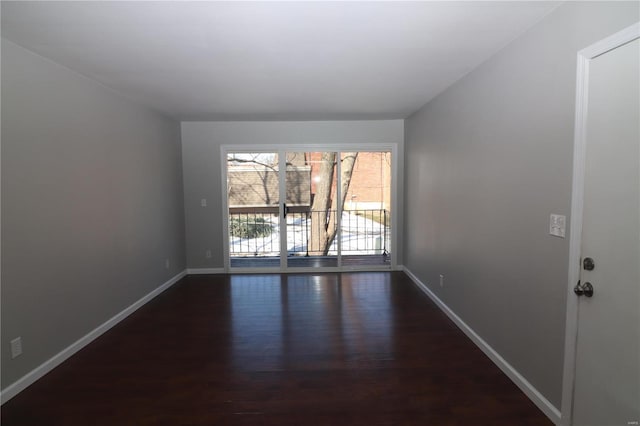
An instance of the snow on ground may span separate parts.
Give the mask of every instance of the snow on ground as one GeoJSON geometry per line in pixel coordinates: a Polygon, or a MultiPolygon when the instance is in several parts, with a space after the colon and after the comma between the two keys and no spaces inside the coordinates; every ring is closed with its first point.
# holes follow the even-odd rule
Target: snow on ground
{"type": "MultiPolygon", "coordinates": [[[[383,225],[369,219],[343,211],[342,220],[342,252],[351,255],[382,254],[384,246],[385,230],[383,225]]],[[[277,256],[280,248],[280,229],[277,216],[272,221],[273,231],[271,235],[252,239],[244,239],[236,237],[230,237],[230,250],[231,256],[251,256],[255,255],[266,256],[277,256]]],[[[307,246],[307,235],[311,229],[311,221],[303,217],[290,214],[287,220],[287,249],[289,255],[298,254],[306,254],[307,246]]],[[[337,245],[335,240],[329,252],[330,255],[337,255],[337,245]]],[[[388,227],[387,229],[387,250],[389,240],[388,227]]]]}

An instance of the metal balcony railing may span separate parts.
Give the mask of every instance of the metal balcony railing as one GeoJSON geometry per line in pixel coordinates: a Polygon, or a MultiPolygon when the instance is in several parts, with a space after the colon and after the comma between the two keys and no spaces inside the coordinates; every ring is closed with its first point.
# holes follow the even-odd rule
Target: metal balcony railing
{"type": "MultiPolygon", "coordinates": [[[[337,233],[326,255],[336,255],[338,250],[337,239],[341,233],[341,251],[344,255],[354,254],[361,255],[388,254],[390,238],[390,213],[384,209],[369,209],[365,210],[343,210],[341,224],[341,232],[337,233]]],[[[244,212],[244,213],[229,213],[230,255],[234,257],[277,256],[280,250],[280,230],[278,213],[244,212]]],[[[286,214],[287,238],[287,256],[316,256],[325,254],[319,242],[313,238],[315,221],[326,223],[330,215],[337,215],[336,210],[322,211],[290,212],[286,214]]],[[[332,223],[337,223],[333,217],[332,223]]]]}

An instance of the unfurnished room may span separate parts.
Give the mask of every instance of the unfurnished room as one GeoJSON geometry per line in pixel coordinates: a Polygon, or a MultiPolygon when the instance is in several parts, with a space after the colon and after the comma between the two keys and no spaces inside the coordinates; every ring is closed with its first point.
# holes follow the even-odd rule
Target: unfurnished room
{"type": "Polygon", "coordinates": [[[305,425],[506,425],[621,426],[640,425],[640,2],[631,1],[1,1],[1,116],[0,421],[3,425],[305,425]]]}

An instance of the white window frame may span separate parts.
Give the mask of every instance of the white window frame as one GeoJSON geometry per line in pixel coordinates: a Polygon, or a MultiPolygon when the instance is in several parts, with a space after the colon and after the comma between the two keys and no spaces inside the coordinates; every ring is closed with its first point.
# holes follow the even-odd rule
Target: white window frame
{"type": "MultiPolygon", "coordinates": [[[[265,145],[256,144],[230,145],[222,145],[220,149],[222,197],[223,238],[224,270],[228,273],[271,273],[275,272],[286,273],[368,271],[379,271],[398,270],[397,256],[398,240],[398,152],[397,143],[367,144],[346,144],[287,144],[265,145]],[[280,267],[231,268],[230,262],[228,216],[227,157],[228,153],[278,153],[280,170],[287,170],[284,166],[286,152],[336,152],[340,154],[344,152],[391,152],[391,203],[392,207],[391,224],[391,240],[390,244],[391,260],[389,265],[345,266],[341,264],[341,215],[343,206],[338,206],[338,255],[338,267],[291,267],[287,265],[287,256],[280,256],[280,267]]],[[[282,183],[279,187],[281,201],[286,198],[286,189],[282,183]]],[[[286,238],[280,238],[281,253],[286,253],[286,238]]],[[[280,214],[281,228],[284,230],[282,214],[280,214]]],[[[338,186],[336,195],[340,198],[340,184],[338,186]]],[[[337,172],[340,173],[340,162],[337,162],[337,172]]]]}

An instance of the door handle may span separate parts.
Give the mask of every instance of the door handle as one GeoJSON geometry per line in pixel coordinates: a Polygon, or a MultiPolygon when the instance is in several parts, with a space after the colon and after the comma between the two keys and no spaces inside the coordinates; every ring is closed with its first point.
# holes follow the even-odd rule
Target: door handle
{"type": "Polygon", "coordinates": [[[579,280],[578,282],[574,288],[573,290],[574,292],[577,296],[581,296],[584,294],[584,290],[582,288],[581,283],[579,280]]]}
{"type": "Polygon", "coordinates": [[[289,207],[287,207],[286,203],[283,203],[283,217],[286,218],[288,213],[289,213],[289,207]]]}
{"type": "Polygon", "coordinates": [[[591,283],[587,282],[586,281],[583,285],[579,280],[573,290],[576,295],[581,296],[583,295],[587,297],[592,297],[594,293],[594,289],[591,283]]]}

